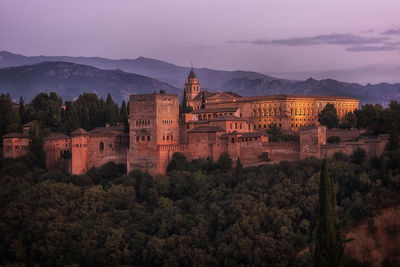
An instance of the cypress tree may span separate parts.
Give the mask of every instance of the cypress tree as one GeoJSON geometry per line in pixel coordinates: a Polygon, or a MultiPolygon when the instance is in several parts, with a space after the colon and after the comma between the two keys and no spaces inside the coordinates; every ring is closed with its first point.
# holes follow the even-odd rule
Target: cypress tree
{"type": "Polygon", "coordinates": [[[38,123],[36,121],[30,130],[29,136],[30,134],[30,139],[28,147],[28,156],[27,154],[29,161],[34,165],[32,166],[40,168],[44,169],[46,166],[46,154],[43,147],[44,143],[44,138],[43,140],[42,132],[38,123]]]}
{"type": "Polygon", "coordinates": [[[25,124],[27,121],[25,119],[25,107],[24,100],[22,96],[20,96],[19,103],[19,113],[21,124],[25,124]]]}
{"type": "Polygon", "coordinates": [[[202,100],[201,109],[205,109],[205,94],[203,90],[202,95],[202,100]]]}
{"type": "Polygon", "coordinates": [[[344,250],[343,243],[340,232],[340,228],[336,212],[336,192],[333,181],[330,178],[328,172],[327,160],[325,158],[322,165],[322,169],[320,177],[319,191],[318,214],[317,223],[316,242],[314,254],[314,266],[319,267],[337,267],[343,266],[343,252],[344,250]]]}
{"type": "Polygon", "coordinates": [[[243,178],[243,166],[241,162],[239,156],[237,159],[235,170],[235,175],[237,182],[242,182],[243,178]]]}
{"type": "Polygon", "coordinates": [[[184,113],[186,113],[187,105],[187,101],[186,90],[184,90],[182,105],[183,114],[184,113]]]}
{"type": "Polygon", "coordinates": [[[127,134],[129,131],[128,113],[128,109],[125,100],[123,100],[120,111],[120,123],[121,121],[124,125],[124,129],[127,134]]]}

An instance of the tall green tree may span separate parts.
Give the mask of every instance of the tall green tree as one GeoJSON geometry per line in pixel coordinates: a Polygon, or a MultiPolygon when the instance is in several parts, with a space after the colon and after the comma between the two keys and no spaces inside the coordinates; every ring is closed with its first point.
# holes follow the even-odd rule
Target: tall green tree
{"type": "Polygon", "coordinates": [[[116,104],[112,98],[111,94],[108,94],[107,96],[106,103],[106,107],[105,118],[106,122],[110,123],[110,125],[115,126],[118,121],[119,115],[118,105],[116,104]]]}
{"type": "Polygon", "coordinates": [[[341,237],[339,224],[336,212],[336,192],[333,181],[329,176],[328,171],[328,164],[326,159],[324,159],[320,176],[318,209],[316,238],[314,256],[314,266],[319,267],[338,267],[343,266],[343,259],[344,251],[343,242],[341,237]]]}
{"type": "Polygon", "coordinates": [[[40,125],[36,120],[35,122],[31,129],[30,130],[30,134],[29,132],[30,137],[27,156],[29,161],[32,163],[33,167],[44,169],[46,168],[46,154],[44,150],[44,146],[43,131],[40,125]]]}
{"type": "Polygon", "coordinates": [[[326,126],[330,129],[332,128],[336,128],[338,125],[339,121],[337,113],[337,111],[334,105],[330,103],[328,103],[325,107],[318,115],[318,120],[321,124],[326,126]]]}
{"type": "Polygon", "coordinates": [[[125,100],[123,100],[122,103],[120,111],[120,116],[119,121],[124,124],[124,129],[127,134],[129,131],[129,124],[128,115],[129,117],[128,106],[126,104],[125,100]]]}
{"type": "Polygon", "coordinates": [[[19,113],[21,124],[24,124],[28,122],[27,120],[26,122],[25,110],[25,106],[24,99],[21,95],[20,97],[19,102],[19,113]]]}
{"type": "Polygon", "coordinates": [[[203,90],[202,95],[202,100],[201,109],[205,109],[205,104],[206,102],[205,97],[205,93],[203,90]]]}

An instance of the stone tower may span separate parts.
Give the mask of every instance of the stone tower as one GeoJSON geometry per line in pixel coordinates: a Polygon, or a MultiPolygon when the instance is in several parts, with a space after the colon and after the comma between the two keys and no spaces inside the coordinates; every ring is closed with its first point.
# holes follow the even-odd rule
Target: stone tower
{"type": "Polygon", "coordinates": [[[189,74],[187,81],[185,82],[185,86],[186,96],[188,101],[193,100],[200,92],[200,84],[194,72],[193,68],[192,68],[189,74]]]}
{"type": "Polygon", "coordinates": [[[131,95],[129,103],[130,146],[127,157],[127,168],[129,172],[135,169],[139,169],[153,173],[161,173],[166,170],[160,170],[160,146],[171,146],[179,144],[179,100],[178,95],[158,93],[153,94],[131,95]]]}
{"type": "Polygon", "coordinates": [[[81,128],[79,128],[71,133],[72,145],[72,160],[71,173],[77,175],[83,174],[83,173],[87,172],[87,164],[88,136],[88,132],[81,128]]]}

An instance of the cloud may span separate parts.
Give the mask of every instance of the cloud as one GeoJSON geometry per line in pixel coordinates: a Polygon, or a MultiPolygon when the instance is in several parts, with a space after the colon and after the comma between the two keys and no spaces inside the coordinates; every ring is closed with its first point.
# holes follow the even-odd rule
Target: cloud
{"type": "Polygon", "coordinates": [[[383,35],[400,35],[400,27],[396,29],[389,29],[381,33],[383,35]]]}
{"type": "Polygon", "coordinates": [[[395,42],[393,43],[386,43],[382,45],[368,46],[362,46],[364,45],[358,46],[350,47],[346,49],[347,51],[354,52],[369,52],[388,51],[394,51],[399,50],[400,52],[400,42],[395,42]]]}
{"type": "MultiPolygon", "coordinates": [[[[295,46],[299,46],[322,45],[326,44],[341,45],[360,45],[379,44],[390,39],[386,37],[365,37],[352,34],[326,34],[324,35],[319,35],[307,37],[296,37],[284,39],[277,39],[273,40],[259,39],[251,41],[239,41],[239,43],[249,43],[259,45],[274,45],[295,46]]],[[[234,41],[230,41],[227,43],[235,43],[234,41]]]]}
{"type": "Polygon", "coordinates": [[[197,46],[193,46],[193,48],[201,50],[210,49],[216,49],[216,48],[215,46],[201,45],[195,45],[197,46]]]}

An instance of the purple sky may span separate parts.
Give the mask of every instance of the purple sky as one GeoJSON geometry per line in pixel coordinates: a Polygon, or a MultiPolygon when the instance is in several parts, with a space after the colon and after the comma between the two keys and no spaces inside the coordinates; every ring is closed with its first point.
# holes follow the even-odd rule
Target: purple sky
{"type": "Polygon", "coordinates": [[[41,55],[97,56],[113,58],[134,58],[141,56],[156,58],[180,65],[189,65],[192,60],[195,66],[230,70],[239,69],[259,71],[269,74],[280,73],[352,69],[377,64],[400,65],[400,0],[394,0],[256,0],[196,0],[29,0],[0,0],[0,49],[27,55],[41,55]]]}

